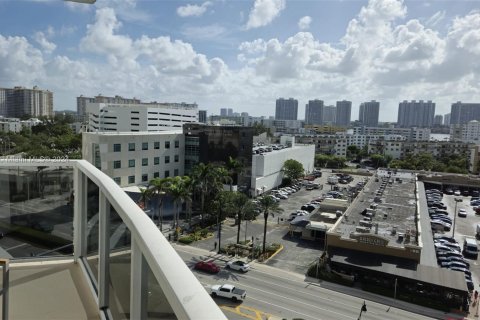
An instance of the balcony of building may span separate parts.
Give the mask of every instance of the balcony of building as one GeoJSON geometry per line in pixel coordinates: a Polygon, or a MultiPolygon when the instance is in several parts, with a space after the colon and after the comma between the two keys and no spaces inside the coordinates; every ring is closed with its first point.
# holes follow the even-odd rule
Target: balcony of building
{"type": "Polygon", "coordinates": [[[114,181],[86,161],[43,162],[7,159],[0,162],[0,256],[6,263],[2,286],[2,311],[5,317],[18,319],[227,319],[192,273],[149,218],[120,188],[114,181]]]}

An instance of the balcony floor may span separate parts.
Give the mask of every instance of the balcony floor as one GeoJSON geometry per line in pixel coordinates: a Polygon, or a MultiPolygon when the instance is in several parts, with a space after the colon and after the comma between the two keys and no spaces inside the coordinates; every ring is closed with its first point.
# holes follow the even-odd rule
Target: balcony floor
{"type": "Polygon", "coordinates": [[[95,302],[92,296],[91,291],[83,277],[83,273],[79,265],[70,260],[66,261],[23,262],[10,262],[10,269],[9,314],[9,319],[100,319],[95,302]]]}

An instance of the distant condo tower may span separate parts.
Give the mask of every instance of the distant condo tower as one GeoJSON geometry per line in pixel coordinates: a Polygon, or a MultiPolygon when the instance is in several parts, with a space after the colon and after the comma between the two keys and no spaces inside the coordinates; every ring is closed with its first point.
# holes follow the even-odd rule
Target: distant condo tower
{"type": "Polygon", "coordinates": [[[336,125],[341,126],[348,126],[350,125],[351,117],[351,107],[352,103],[353,102],[344,100],[342,101],[337,101],[336,104],[336,125]]]}
{"type": "Polygon", "coordinates": [[[413,100],[409,102],[405,100],[399,104],[397,124],[400,127],[432,127],[434,119],[435,111],[435,103],[431,101],[425,101],[421,100],[417,102],[418,101],[413,100]]]}
{"type": "Polygon", "coordinates": [[[308,104],[306,104],[305,109],[305,124],[309,125],[316,124],[322,124],[323,122],[323,114],[324,102],[321,100],[316,99],[314,100],[309,100],[308,104]]]}
{"type": "Polygon", "coordinates": [[[376,100],[373,100],[369,102],[364,102],[360,104],[359,115],[359,122],[363,125],[367,126],[374,127],[378,126],[379,116],[379,111],[380,103],[375,101],[376,100]]]}
{"type": "Polygon", "coordinates": [[[276,106],[275,119],[278,120],[297,120],[298,108],[298,100],[291,98],[288,99],[280,98],[276,100],[276,106]]]}

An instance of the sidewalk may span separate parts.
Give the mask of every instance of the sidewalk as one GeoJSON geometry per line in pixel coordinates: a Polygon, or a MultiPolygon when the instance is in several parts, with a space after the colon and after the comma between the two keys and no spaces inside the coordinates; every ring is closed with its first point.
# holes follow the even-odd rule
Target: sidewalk
{"type": "MultiPolygon", "coordinates": [[[[255,260],[248,263],[255,268],[264,272],[277,275],[283,278],[299,281],[303,281],[322,288],[355,297],[368,300],[391,307],[438,319],[448,319],[452,320],[469,319],[475,320],[480,318],[475,316],[477,308],[471,305],[469,315],[465,316],[454,313],[448,313],[399,300],[396,300],[390,297],[386,297],[356,288],[348,287],[334,283],[323,281],[290,271],[287,271],[269,266],[255,260]]],[[[199,256],[204,259],[208,259],[224,261],[228,261],[233,259],[229,256],[221,254],[196,247],[172,243],[173,248],[179,247],[183,250],[199,256]]]]}

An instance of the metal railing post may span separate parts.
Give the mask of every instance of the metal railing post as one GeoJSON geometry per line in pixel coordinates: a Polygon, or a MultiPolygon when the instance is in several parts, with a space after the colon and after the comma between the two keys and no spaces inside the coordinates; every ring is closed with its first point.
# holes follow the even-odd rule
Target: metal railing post
{"type": "Polygon", "coordinates": [[[8,317],[9,305],[9,259],[0,259],[0,265],[2,268],[2,277],[3,281],[2,288],[1,294],[2,292],[2,320],[6,320],[10,317],[8,317]]]}
{"type": "Polygon", "coordinates": [[[103,193],[104,192],[100,192],[99,199],[99,248],[98,246],[99,254],[98,285],[98,302],[100,310],[108,307],[109,303],[109,266],[110,236],[110,204],[103,193]]]}
{"type": "Polygon", "coordinates": [[[132,236],[131,249],[131,274],[130,281],[131,279],[130,290],[130,319],[147,319],[147,274],[146,270],[147,264],[136,239],[132,236]]]}

